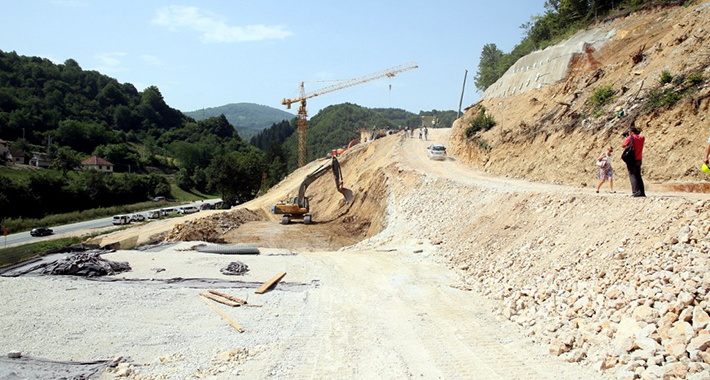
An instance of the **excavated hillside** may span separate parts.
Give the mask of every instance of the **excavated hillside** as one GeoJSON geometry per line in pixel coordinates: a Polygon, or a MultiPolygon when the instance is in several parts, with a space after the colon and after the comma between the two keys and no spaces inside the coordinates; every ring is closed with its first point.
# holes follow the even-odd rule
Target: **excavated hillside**
{"type": "MultiPolygon", "coordinates": [[[[618,175],[615,182],[621,188],[630,188],[623,165],[619,158],[621,142],[620,134],[634,124],[646,138],[643,160],[643,173],[649,191],[671,189],[679,182],[705,181],[707,177],[700,169],[710,129],[707,118],[710,90],[707,79],[710,75],[710,8],[707,4],[690,6],[651,8],[595,25],[612,37],[604,44],[585,45],[584,52],[576,54],[571,61],[566,78],[554,84],[513,96],[489,98],[470,108],[463,119],[455,124],[451,149],[467,161],[486,171],[530,180],[559,183],[582,187],[597,186],[595,159],[609,144],[616,148],[615,166],[618,175]],[[499,122],[494,128],[471,139],[466,138],[464,132],[481,105],[499,122]],[[676,105],[651,109],[652,93],[660,89],[684,94],[676,105]],[[611,85],[616,92],[611,101],[596,109],[590,103],[596,90],[611,85]],[[664,86],[659,83],[663,70],[673,75],[673,81],[664,86]],[[688,79],[699,73],[705,79],[694,87],[688,79]],[[634,63],[634,54],[641,60],[634,63]],[[616,117],[622,109],[623,117],[616,117]]],[[[708,188],[702,184],[696,187],[700,192],[708,188]]]]}

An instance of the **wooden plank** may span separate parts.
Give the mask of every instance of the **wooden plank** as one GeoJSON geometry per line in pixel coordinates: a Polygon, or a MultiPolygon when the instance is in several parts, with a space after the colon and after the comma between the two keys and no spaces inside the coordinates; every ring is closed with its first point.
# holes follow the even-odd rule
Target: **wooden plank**
{"type": "Polygon", "coordinates": [[[242,305],[240,303],[234,302],[228,299],[225,299],[220,296],[208,293],[209,292],[201,292],[200,295],[210,299],[217,302],[233,307],[237,307],[242,305]]]}
{"type": "Polygon", "coordinates": [[[243,333],[245,330],[238,324],[234,321],[227,315],[214,305],[206,298],[200,294],[200,298],[211,308],[226,321],[235,328],[238,332],[243,333]]]}
{"type": "Polygon", "coordinates": [[[239,299],[239,298],[229,295],[213,290],[209,290],[209,293],[213,294],[220,297],[236,302],[240,304],[245,304],[248,302],[247,301],[239,299]]]}
{"type": "Polygon", "coordinates": [[[255,291],[256,294],[262,294],[264,293],[281,279],[286,275],[286,272],[281,272],[275,276],[271,279],[263,284],[260,288],[255,291]]]}

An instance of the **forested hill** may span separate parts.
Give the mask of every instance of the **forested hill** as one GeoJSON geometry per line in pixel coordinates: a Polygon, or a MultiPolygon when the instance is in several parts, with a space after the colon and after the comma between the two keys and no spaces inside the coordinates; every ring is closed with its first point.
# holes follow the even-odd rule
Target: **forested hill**
{"type": "Polygon", "coordinates": [[[17,149],[51,154],[61,147],[67,147],[84,156],[96,154],[126,168],[130,165],[136,171],[150,164],[154,155],[175,156],[179,147],[173,143],[191,143],[195,147],[210,153],[200,160],[209,164],[211,157],[229,151],[249,149],[224,117],[197,122],[166,104],[158,88],[153,85],[140,92],[131,83],[120,83],[115,79],[94,71],[83,70],[75,60],[69,59],[62,64],[55,64],[47,59],[23,56],[16,53],[0,51],[0,138],[14,144],[17,149]],[[135,150],[136,145],[144,148],[140,153],[135,150]]]}
{"type": "MultiPolygon", "coordinates": [[[[47,155],[54,166],[62,168],[65,175],[77,167],[83,159],[95,154],[114,164],[116,172],[151,173],[176,173],[175,182],[183,189],[218,190],[226,204],[247,201],[258,189],[265,164],[263,153],[243,141],[224,116],[196,121],[166,104],[158,88],[153,85],[140,92],[131,83],[120,83],[115,79],[94,71],[84,71],[74,59],[68,59],[62,64],[55,64],[47,59],[23,56],[16,53],[0,51],[0,138],[10,144],[10,149],[24,152],[26,163],[35,153],[47,155]],[[254,180],[243,178],[246,172],[259,172],[254,180]]],[[[106,196],[97,198],[92,206],[112,205],[120,201],[115,197],[106,196]]],[[[21,189],[25,183],[19,180],[12,183],[13,188],[21,189]]],[[[6,198],[7,204],[19,204],[16,199],[6,198]]],[[[36,175],[46,177],[52,174],[40,171],[36,175]]],[[[132,202],[147,200],[141,196],[132,202]]],[[[8,178],[0,178],[0,182],[8,182],[8,178]]],[[[79,174],[80,179],[89,174],[79,174]]]]}
{"type": "Polygon", "coordinates": [[[240,136],[247,141],[259,132],[275,123],[295,118],[295,115],[282,110],[262,105],[251,103],[232,103],[221,106],[188,112],[184,113],[196,120],[203,120],[212,117],[219,116],[223,114],[227,119],[237,130],[240,136]]]}

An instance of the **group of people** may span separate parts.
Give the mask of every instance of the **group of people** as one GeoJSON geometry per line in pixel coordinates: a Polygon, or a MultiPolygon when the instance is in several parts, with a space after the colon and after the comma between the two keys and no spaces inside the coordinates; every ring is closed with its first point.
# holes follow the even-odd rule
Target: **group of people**
{"type": "MultiPolygon", "coordinates": [[[[627,168],[631,185],[633,197],[646,197],[643,180],[641,176],[642,154],[645,141],[644,136],[640,135],[640,131],[635,127],[631,127],[628,132],[625,132],[622,136],[625,138],[621,147],[625,148],[631,144],[635,153],[635,159],[627,162],[627,168]]],[[[597,161],[597,166],[599,166],[599,177],[600,181],[595,191],[598,193],[603,183],[608,179],[611,192],[615,192],[613,189],[613,170],[611,164],[611,159],[613,147],[609,146],[607,150],[600,155],[597,161]]],[[[710,147],[707,152],[710,153],[710,147]]]]}
{"type": "MultiPolygon", "coordinates": [[[[419,128],[419,139],[421,140],[423,136],[425,138],[424,139],[428,141],[428,128],[426,127],[422,127],[424,128],[419,128]]],[[[412,138],[414,137],[414,130],[417,128],[406,126],[405,126],[404,130],[405,136],[408,136],[412,138]]]]}

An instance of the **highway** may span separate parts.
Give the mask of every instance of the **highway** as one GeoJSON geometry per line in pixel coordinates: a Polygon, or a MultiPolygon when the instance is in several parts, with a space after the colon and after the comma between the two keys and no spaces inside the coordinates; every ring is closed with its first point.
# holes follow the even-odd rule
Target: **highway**
{"type": "MultiPolygon", "coordinates": [[[[47,226],[54,231],[53,235],[38,237],[31,236],[29,231],[20,233],[10,234],[0,240],[0,248],[11,247],[46,240],[56,239],[58,237],[82,235],[91,233],[95,230],[112,226],[112,216],[104,218],[57,226],[47,226]]],[[[173,208],[191,206],[199,207],[202,203],[207,203],[214,204],[222,201],[220,199],[212,199],[202,202],[195,202],[178,206],[172,206],[173,208]]],[[[152,210],[145,210],[147,211],[136,212],[132,214],[146,214],[152,210]]],[[[160,210],[159,207],[153,210],[160,210]]]]}

